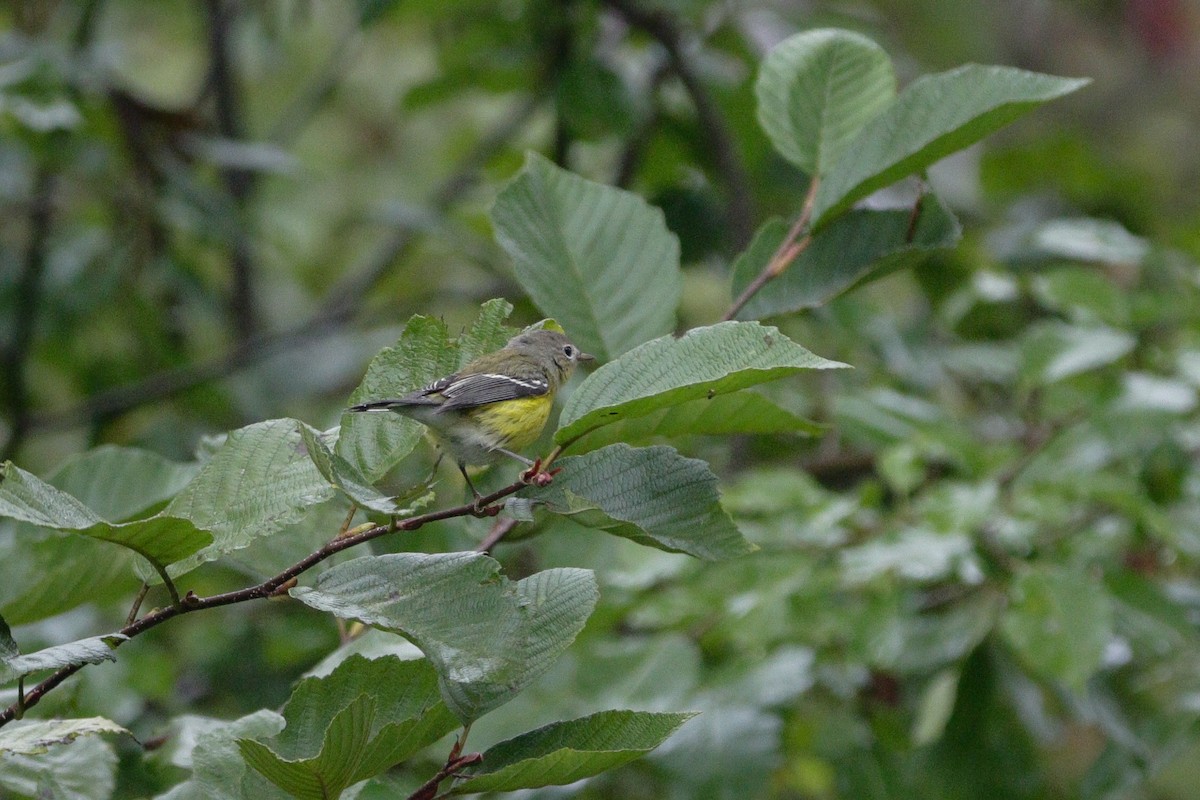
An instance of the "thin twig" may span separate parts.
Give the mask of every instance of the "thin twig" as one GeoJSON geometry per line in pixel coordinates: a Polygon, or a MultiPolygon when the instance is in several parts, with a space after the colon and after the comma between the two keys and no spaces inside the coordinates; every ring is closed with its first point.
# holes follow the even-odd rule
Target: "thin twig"
{"type": "Polygon", "coordinates": [[[763,269],[738,297],[722,317],[722,321],[732,320],[737,314],[765,284],[782,274],[808,245],[812,238],[807,234],[800,238],[802,232],[808,229],[819,181],[814,175],[810,182],[800,214],[791,228],[763,269]]]}
{"type": "Polygon", "coordinates": [[[463,768],[481,762],[483,757],[481,753],[474,753],[451,759],[428,781],[409,796],[407,800],[434,800],[438,786],[444,780],[463,768]]]}
{"type": "Polygon", "coordinates": [[[359,23],[355,18],[339,36],[327,60],[318,73],[318,78],[306,86],[279,115],[266,137],[267,141],[282,146],[291,144],[337,87],[338,78],[350,67],[356,57],[358,46],[362,39],[359,23]]]}
{"type": "Polygon", "coordinates": [[[147,595],[150,588],[149,583],[143,582],[136,596],[129,612],[126,618],[125,625],[129,627],[136,619],[142,603],[147,595]]]}
{"type": "Polygon", "coordinates": [[[507,517],[497,520],[488,534],[475,548],[475,552],[488,553],[511,532],[518,522],[515,518],[507,517]]]}
{"type": "Polygon", "coordinates": [[[726,121],[701,80],[697,71],[685,55],[685,33],[666,12],[641,8],[634,0],[605,0],[606,4],[615,10],[631,25],[642,30],[658,42],[667,53],[671,66],[691,100],[696,112],[700,135],[707,141],[717,171],[728,192],[728,220],[734,246],[739,250],[745,247],[753,237],[755,212],[749,179],[726,121]]]}

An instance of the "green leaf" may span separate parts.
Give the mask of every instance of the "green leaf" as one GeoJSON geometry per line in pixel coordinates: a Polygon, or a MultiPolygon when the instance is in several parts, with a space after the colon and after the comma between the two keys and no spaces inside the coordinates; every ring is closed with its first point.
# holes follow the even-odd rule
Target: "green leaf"
{"type": "Polygon", "coordinates": [[[78,499],[104,519],[114,522],[129,520],[168,500],[182,489],[199,471],[199,464],[174,462],[152,452],[133,448],[104,445],[70,458],[47,478],[47,482],[78,499]]]}
{"type": "Polygon", "coordinates": [[[572,393],[563,410],[555,441],[564,444],[598,427],[702,398],[709,398],[794,374],[805,369],[839,368],[846,365],[820,358],[781,334],[777,329],[752,322],[724,322],[710,326],[693,328],[679,338],[663,337],[646,343],[595,371],[572,393]]]}
{"type": "Polygon", "coordinates": [[[1059,680],[1076,691],[1082,691],[1088,679],[1100,667],[1105,649],[1113,633],[1113,613],[1110,598],[1102,585],[1083,574],[1056,567],[1040,567],[1019,575],[1010,588],[1011,601],[1002,621],[1001,629],[1009,642],[1026,663],[1039,673],[1059,680]]]}
{"type": "Polygon", "coordinates": [[[823,174],[865,122],[878,113],[896,94],[896,82],[890,59],[875,42],[859,34],[837,29],[818,29],[795,34],[774,47],[765,58],[755,87],[758,103],[758,119],[777,150],[792,163],[810,175],[823,174]]]}
{"type": "Polygon", "coordinates": [[[471,553],[433,554],[406,553],[356,559],[336,566],[321,574],[313,587],[292,588],[291,595],[314,608],[400,633],[420,647],[437,671],[442,696],[453,713],[466,723],[509,700],[549,667],[576,636],[596,604],[598,591],[591,571],[575,569],[551,569],[513,583],[500,574],[500,565],[490,557],[471,553]]]}
{"type": "Polygon", "coordinates": [[[576,344],[602,361],[609,361],[642,342],[672,331],[682,288],[678,240],[667,228],[662,213],[634,194],[590,181],[559,168],[538,154],[528,153],[523,170],[498,194],[491,213],[498,241],[513,260],[518,281],[541,310],[561,323],[576,344]]]}
{"type": "Polygon", "coordinates": [[[318,431],[307,424],[300,423],[300,432],[308,453],[318,470],[325,479],[361,507],[383,514],[397,516],[412,514],[432,497],[427,493],[412,503],[402,505],[398,498],[380,492],[358,469],[332,450],[327,441],[331,438],[329,434],[318,431]]]}
{"type": "Polygon", "coordinates": [[[110,800],[115,789],[118,757],[112,745],[98,737],[86,737],[68,744],[56,745],[37,755],[21,755],[0,752],[0,797],[52,798],[56,800],[110,800]]]}
{"type": "Polygon", "coordinates": [[[572,452],[581,453],[619,442],[634,444],[660,437],[669,438],[690,435],[797,434],[814,435],[823,430],[822,426],[779,407],[765,397],[752,391],[744,391],[716,396],[711,399],[702,398],[595,429],[572,445],[572,452]]]}
{"type": "Polygon", "coordinates": [[[104,520],[72,495],[62,492],[6,461],[0,468],[0,515],[42,527],[76,533],[124,546],[161,565],[173,563],[195,552],[211,542],[212,537],[190,521],[168,513],[124,524],[114,524],[104,520]]]}
{"type": "Polygon", "coordinates": [[[438,675],[426,660],[404,661],[392,656],[371,660],[355,654],[341,663],[328,677],[306,679],[299,684],[284,709],[286,729],[269,741],[240,740],[239,745],[248,763],[281,788],[298,797],[322,797],[321,790],[334,797],[344,787],[383,772],[456,727],[457,722],[438,696],[438,675]]]}
{"type": "MultiPolygon", "coordinates": [[[[511,311],[511,305],[501,299],[494,299],[484,304],[474,324],[454,342],[450,341],[448,328],[442,320],[417,315],[410,319],[396,345],[380,351],[370,363],[362,381],[350,396],[350,404],[398,397],[454,372],[474,358],[502,347],[516,332],[502,324],[511,311]]],[[[377,481],[411,452],[423,434],[424,426],[398,413],[344,413],[335,453],[355,467],[371,482],[377,481]]]]}
{"type": "Polygon", "coordinates": [[[118,633],[88,638],[50,647],[25,655],[20,654],[4,620],[0,617],[0,684],[6,683],[19,677],[39,670],[54,670],[62,667],[115,659],[112,651],[129,637],[118,633]]]}
{"type": "Polygon", "coordinates": [[[630,711],[604,711],[583,718],[551,724],[498,744],[484,752],[482,763],[464,770],[464,780],[454,786],[451,793],[502,792],[556,785],[566,785],[627,763],[653,750],[695,714],[691,713],[661,713],[630,711]]]}
{"type": "Polygon", "coordinates": [[[12,753],[26,755],[35,755],[44,753],[53,745],[68,743],[79,737],[101,733],[130,733],[125,728],[107,719],[100,717],[47,720],[18,720],[10,723],[0,730],[0,753],[12,753]]]}
{"type": "Polygon", "coordinates": [[[310,759],[291,761],[280,758],[264,745],[254,740],[242,739],[238,741],[239,749],[248,764],[289,794],[301,800],[330,800],[337,797],[353,782],[352,777],[367,743],[374,716],[373,704],[366,695],[361,695],[335,715],[325,731],[320,754],[310,759]]]}
{"type": "Polygon", "coordinates": [[[300,432],[301,423],[291,419],[276,419],[253,424],[231,432],[197,475],[168,505],[164,513],[189,519],[199,527],[213,532],[213,544],[171,568],[172,575],[183,574],[201,564],[247,546],[256,538],[270,535],[301,519],[309,507],[327,501],[333,494],[332,488],[310,460],[300,432]]]}
{"type": "Polygon", "coordinates": [[[1089,83],[1089,79],[1072,79],[1034,73],[1008,67],[969,64],[943,73],[923,76],[904,89],[887,108],[870,120],[841,152],[841,156],[829,169],[817,191],[812,218],[815,231],[856,201],[908,175],[921,171],[945,156],[965,148],[1044,103],[1070,93],[1089,83]]]}
{"type": "Polygon", "coordinates": [[[13,624],[23,624],[56,615],[85,603],[104,603],[129,597],[138,585],[131,566],[138,557],[130,550],[114,550],[109,543],[94,539],[63,535],[24,523],[1,521],[0,526],[0,612],[13,624]]]}
{"type": "Polygon", "coordinates": [[[669,446],[634,448],[624,444],[616,444],[579,456],[565,458],[556,463],[563,470],[548,487],[523,489],[521,495],[543,504],[552,512],[572,516],[576,522],[670,552],[686,553],[707,560],[720,560],[743,555],[757,549],[743,537],[720,504],[716,478],[703,460],[685,458],[669,446]]]}
{"type": "MultiPolygon", "coordinates": [[[[764,285],[738,313],[740,319],[756,319],[821,306],[852,287],[918,263],[931,251],[954,247],[962,234],[958,222],[935,195],[925,195],[914,226],[911,209],[854,210],[840,216],[816,234],[810,243],[781,275],[764,285]]],[[[787,233],[788,225],[777,219],[769,222],[761,229],[747,251],[738,258],[733,267],[732,296],[738,296],[764,268],[787,233]]]]}

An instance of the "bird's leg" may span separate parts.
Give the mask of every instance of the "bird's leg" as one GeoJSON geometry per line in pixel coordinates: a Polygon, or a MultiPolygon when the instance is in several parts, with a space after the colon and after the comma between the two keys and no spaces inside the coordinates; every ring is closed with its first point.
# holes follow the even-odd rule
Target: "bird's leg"
{"type": "Polygon", "coordinates": [[[483,511],[480,503],[482,496],[476,488],[471,480],[463,462],[456,462],[459,469],[467,485],[474,497],[474,507],[476,512],[483,511]]]}
{"type": "Polygon", "coordinates": [[[535,466],[535,462],[512,451],[500,447],[496,447],[492,450],[506,455],[522,463],[531,468],[535,466]]]}

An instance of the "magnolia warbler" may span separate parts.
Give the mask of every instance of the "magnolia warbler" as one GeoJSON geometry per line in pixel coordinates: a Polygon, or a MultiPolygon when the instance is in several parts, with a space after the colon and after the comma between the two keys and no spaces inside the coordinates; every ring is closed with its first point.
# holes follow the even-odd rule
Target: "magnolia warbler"
{"type": "Polygon", "coordinates": [[[455,460],[476,500],[480,497],[465,469],[468,464],[488,464],[503,453],[531,467],[535,463],[514,452],[535,442],[547,422],[557,390],[569,379],[577,364],[595,358],[572,344],[563,332],[548,327],[556,324],[548,321],[545,328],[527,330],[509,340],[504,348],[473,360],[457,372],[399,398],[367,402],[348,408],[353,412],[389,410],[414,419],[430,428],[455,460]]]}

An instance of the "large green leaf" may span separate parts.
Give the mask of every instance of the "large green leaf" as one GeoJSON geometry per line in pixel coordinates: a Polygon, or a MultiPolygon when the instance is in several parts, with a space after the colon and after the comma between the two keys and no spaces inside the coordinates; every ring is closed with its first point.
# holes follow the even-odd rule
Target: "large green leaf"
{"type": "Polygon", "coordinates": [[[663,337],[646,343],[594,372],[572,393],[563,410],[555,441],[564,444],[595,428],[702,398],[709,398],[790,375],[806,369],[838,368],[845,365],[818,357],[774,329],[752,322],[730,322],[692,329],[680,337],[663,337]]]}
{"type": "Polygon", "coordinates": [[[201,526],[172,513],[163,513],[156,516],[123,524],[115,524],[104,520],[73,496],[57,489],[8,461],[0,466],[0,515],[42,527],[80,534],[124,546],[161,565],[173,563],[195,552],[211,542],[212,538],[201,526]]]}
{"type": "Polygon", "coordinates": [[[797,33],[774,47],[764,60],[755,88],[758,101],[758,119],[775,147],[785,158],[810,175],[823,174],[865,122],[878,113],[895,96],[896,82],[890,59],[876,43],[857,33],[836,29],[818,29],[797,33]]]}
{"type": "Polygon", "coordinates": [[[131,551],[113,548],[107,542],[76,536],[66,536],[25,523],[3,520],[0,524],[0,612],[13,624],[23,624],[56,615],[85,603],[103,603],[129,597],[138,585],[131,566],[138,557],[131,551]]]}
{"type": "MultiPolygon", "coordinates": [[[[442,320],[417,315],[410,319],[396,345],[380,351],[370,363],[362,381],[350,396],[350,404],[399,397],[453,372],[480,355],[500,348],[517,332],[502,325],[512,308],[506,301],[495,299],[484,304],[474,324],[455,341],[450,341],[448,328],[442,320]]],[[[370,481],[377,481],[411,452],[425,431],[421,424],[395,413],[344,413],[335,453],[355,467],[370,481]]]]}
{"type": "Polygon", "coordinates": [[[323,477],[359,506],[383,514],[399,516],[412,514],[432,497],[432,493],[426,493],[412,502],[404,502],[405,498],[397,498],[386,494],[375,488],[367,478],[358,469],[335,452],[328,441],[332,438],[329,432],[321,432],[301,422],[300,432],[309,455],[323,477]]]}
{"type": "Polygon", "coordinates": [[[667,228],[662,213],[634,194],[587,180],[557,167],[541,156],[529,153],[522,171],[499,193],[491,213],[498,241],[514,261],[517,280],[542,311],[558,320],[575,343],[604,362],[643,342],[672,331],[682,287],[678,240],[667,228]]]}
{"type": "Polygon", "coordinates": [[[168,500],[193,478],[199,469],[199,464],[174,462],[150,451],[111,445],[104,445],[69,458],[46,479],[55,487],[74,496],[106,520],[120,522],[133,518],[168,500]]]}
{"type": "Polygon", "coordinates": [[[592,572],[578,569],[551,569],[513,583],[501,575],[499,564],[487,556],[470,553],[427,554],[407,553],[357,559],[335,566],[321,575],[313,587],[292,588],[291,595],[312,607],[403,634],[423,650],[438,673],[442,696],[453,713],[466,723],[507,701],[547,669],[576,636],[596,604],[598,592],[592,572]]]}
{"type": "Polygon", "coordinates": [[[277,737],[264,741],[244,739],[238,743],[248,762],[271,781],[298,798],[334,796],[344,787],[381,773],[452,730],[458,724],[438,695],[438,675],[426,660],[403,661],[392,656],[369,660],[356,654],[346,659],[327,677],[305,679],[297,686],[283,711],[287,727],[277,737]]]}
{"type": "Polygon", "coordinates": [[[668,551],[685,553],[708,560],[719,560],[743,555],[757,549],[745,540],[720,504],[716,478],[705,461],[683,457],[673,448],[665,446],[635,448],[625,444],[615,444],[578,456],[565,458],[556,463],[563,470],[548,487],[522,489],[521,496],[546,505],[552,512],[572,516],[576,522],[668,551]]]}
{"type": "Polygon", "coordinates": [[[66,666],[88,663],[97,663],[104,660],[115,660],[112,650],[129,637],[121,634],[115,634],[93,637],[47,648],[31,653],[22,655],[5,620],[0,616],[0,685],[18,677],[40,670],[53,670],[66,666]]]}
{"type": "Polygon", "coordinates": [[[974,143],[1044,103],[1074,91],[1089,83],[1088,79],[1072,79],[1034,73],[1010,67],[971,65],[919,78],[903,90],[890,105],[863,126],[826,173],[815,198],[812,221],[816,230],[857,200],[908,175],[919,172],[944,157],[974,143]]]}
{"type": "Polygon", "coordinates": [[[630,711],[604,711],[583,718],[555,723],[499,743],[485,751],[481,763],[463,770],[463,781],[453,786],[452,795],[489,791],[501,792],[555,785],[565,785],[600,773],[638,758],[654,749],[695,713],[661,713],[630,711]]]}
{"type": "MultiPolygon", "coordinates": [[[[136,557],[132,551],[118,551],[99,540],[62,536],[27,523],[7,522],[0,525],[0,612],[16,625],[52,616],[87,602],[101,603],[128,596],[138,584],[131,568],[136,557]]],[[[104,519],[119,522],[138,517],[173,496],[200,469],[198,464],[173,462],[149,451],[106,445],[69,458],[45,479],[47,483],[79,500],[104,519]]]]}
{"type": "Polygon", "coordinates": [[[1006,638],[1026,663],[1039,673],[1059,680],[1072,689],[1082,691],[1087,680],[1099,667],[1113,631],[1112,603],[1103,585],[1084,574],[1055,567],[1039,567],[1019,575],[1010,589],[1011,601],[1002,621],[1002,630],[1006,638]]]}
{"type": "Polygon", "coordinates": [[[822,431],[822,426],[779,407],[765,397],[752,391],[743,391],[730,394],[716,395],[712,399],[702,398],[595,429],[573,444],[572,453],[581,453],[619,442],[637,444],[659,437],[674,437],[694,435],[789,434],[812,435],[822,431]]]}
{"type": "Polygon", "coordinates": [[[53,745],[68,743],[81,736],[91,735],[99,733],[130,733],[125,728],[107,719],[100,717],[91,718],[44,720],[18,720],[10,723],[0,730],[0,753],[10,753],[28,755],[44,753],[53,745]]]}
{"type": "MultiPolygon", "coordinates": [[[[959,240],[961,229],[956,219],[934,195],[925,195],[914,226],[911,209],[853,210],[837,218],[814,237],[808,246],[783,273],[763,286],[737,314],[740,319],[755,319],[823,305],[851,287],[912,265],[934,250],[953,247],[959,240]]],[[[787,233],[788,225],[780,220],[772,220],[761,229],[751,245],[733,265],[732,296],[738,296],[764,268],[787,233]]]]}
{"type": "Polygon", "coordinates": [[[299,520],[310,507],[328,500],[334,492],[307,454],[297,420],[277,419],[253,424],[231,432],[197,475],[168,505],[164,513],[189,519],[199,527],[213,532],[213,544],[171,568],[171,574],[182,574],[201,564],[247,546],[256,538],[270,535],[299,520]]]}

